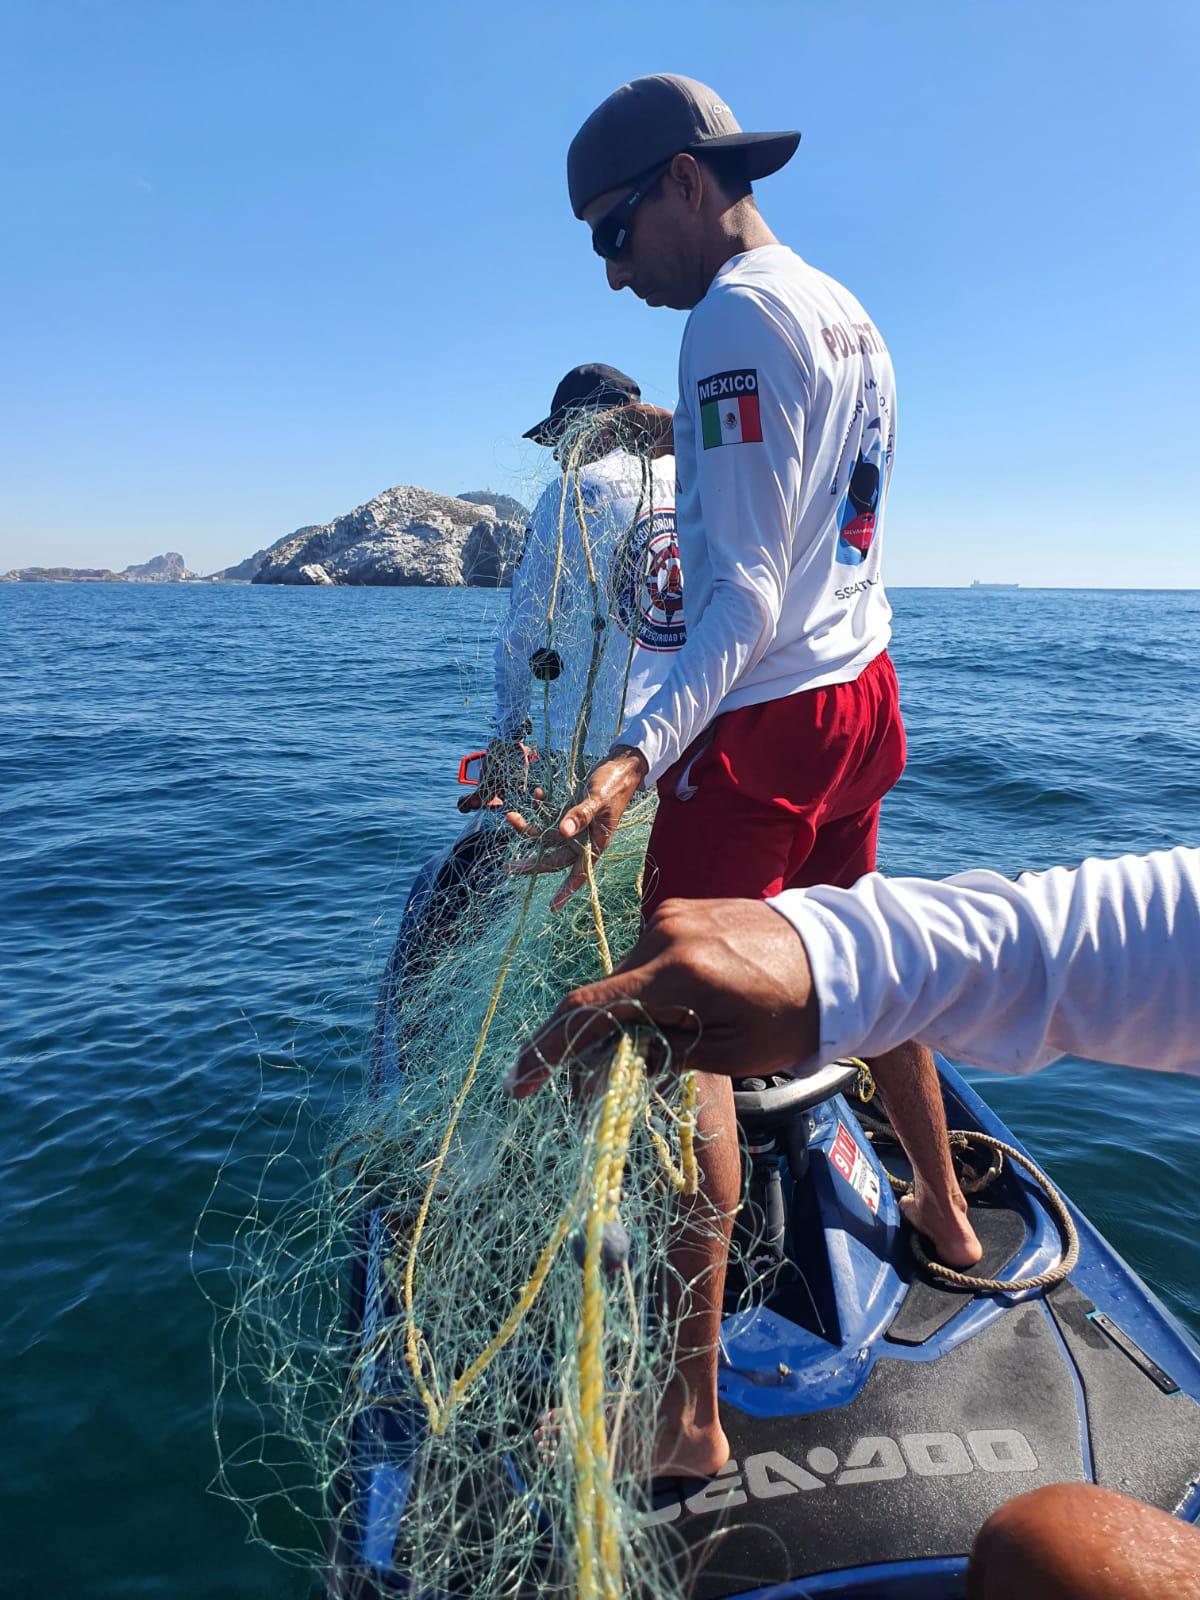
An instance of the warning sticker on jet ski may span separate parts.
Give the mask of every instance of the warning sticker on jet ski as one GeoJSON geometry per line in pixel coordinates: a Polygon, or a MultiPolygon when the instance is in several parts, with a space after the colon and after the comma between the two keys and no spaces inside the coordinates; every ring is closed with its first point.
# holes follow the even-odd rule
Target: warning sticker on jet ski
{"type": "Polygon", "coordinates": [[[856,1192],[872,1213],[877,1215],[880,1202],[880,1184],[878,1175],[844,1124],[839,1122],[837,1135],[830,1151],[830,1159],[833,1165],[856,1192]]]}

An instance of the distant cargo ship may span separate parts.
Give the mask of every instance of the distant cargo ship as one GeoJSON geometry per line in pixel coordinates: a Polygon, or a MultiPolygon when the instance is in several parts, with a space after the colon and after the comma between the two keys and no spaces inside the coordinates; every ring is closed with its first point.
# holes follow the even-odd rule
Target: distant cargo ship
{"type": "Polygon", "coordinates": [[[1021,586],[1017,583],[996,583],[982,582],[974,579],[969,587],[993,590],[1016,590],[1021,586]]]}

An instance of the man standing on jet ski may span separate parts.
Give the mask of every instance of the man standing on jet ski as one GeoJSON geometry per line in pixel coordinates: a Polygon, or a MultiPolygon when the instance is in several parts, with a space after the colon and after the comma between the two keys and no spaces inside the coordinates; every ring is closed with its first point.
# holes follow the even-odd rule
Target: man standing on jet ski
{"type": "Polygon", "coordinates": [[[592,362],[571,369],[557,386],[549,414],[523,436],[552,449],[568,480],[558,477],[545,488],[533,511],[495,651],[496,724],[477,789],[457,803],[462,812],[477,810],[527,786],[532,737],[544,762],[537,775],[543,788],[579,777],[562,771],[576,738],[597,631],[602,646],[577,755],[592,757],[607,750],[654,692],[686,636],[681,568],[676,537],[674,460],[662,452],[670,429],[670,414],[642,403],[638,383],[612,366],[592,362]],[[582,508],[599,603],[594,605],[579,517],[582,508]]]}
{"type": "MultiPolygon", "coordinates": [[[[691,311],[681,348],[675,436],[680,547],[688,586],[688,636],[664,681],[588,779],[585,795],[545,837],[526,871],[571,864],[558,903],[585,882],[579,843],[603,850],[637,788],[656,781],[661,802],[648,849],[646,915],[667,896],[764,898],[796,884],[849,884],[874,868],[880,802],[904,769],[905,746],[880,567],[880,532],[895,443],[895,384],[887,346],[855,297],[780,244],[757,209],[750,182],[779,170],[797,149],[799,133],[744,133],[716,92],[691,79],[663,74],[626,83],[587,119],[569,149],[568,180],[572,210],[588,225],[614,291],[627,287],[648,304],[691,311]]],[[[730,1083],[711,1077],[701,1084],[699,1124],[704,1141],[704,1221],[681,1230],[677,1268],[694,1289],[676,1377],[664,1403],[657,1469],[708,1474],[724,1464],[729,1450],[716,1413],[716,1352],[725,1265],[717,1230],[728,1232],[741,1190],[730,1083]]],[[[915,1189],[905,1211],[947,1265],[969,1266],[982,1255],[953,1171],[937,1074],[929,1051],[902,1044],[871,1062],[892,1121],[914,1167],[915,1189]]]]}

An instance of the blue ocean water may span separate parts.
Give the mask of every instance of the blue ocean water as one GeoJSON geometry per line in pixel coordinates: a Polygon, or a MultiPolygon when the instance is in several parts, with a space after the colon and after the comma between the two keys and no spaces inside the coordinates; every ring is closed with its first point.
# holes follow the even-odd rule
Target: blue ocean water
{"type": "MultiPolygon", "coordinates": [[[[373,987],[415,867],[456,832],[457,757],[482,742],[488,712],[488,637],[506,597],[477,591],[15,585],[0,587],[0,1379],[0,1594],[84,1599],[308,1596],[312,1582],[248,1543],[239,1513],[207,1490],[217,1464],[210,1424],[209,1313],[188,1266],[194,1227],[232,1142],[266,1089],[281,1104],[307,1085],[338,1084],[360,1059],[373,987]]],[[[883,868],[938,875],[984,863],[1008,872],[1200,838],[1200,720],[1188,690],[1200,646],[1200,593],[897,591],[895,653],[910,736],[910,768],[883,811],[883,868]]],[[[1200,1333],[1200,1205],[1194,1189],[1200,1082],[1066,1062],[1028,1080],[974,1076],[1002,1115],[1178,1315],[1200,1333]]]]}

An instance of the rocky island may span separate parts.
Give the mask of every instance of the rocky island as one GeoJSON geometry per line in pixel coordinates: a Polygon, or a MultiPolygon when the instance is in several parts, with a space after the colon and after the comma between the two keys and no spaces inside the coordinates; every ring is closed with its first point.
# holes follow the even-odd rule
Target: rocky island
{"type": "MultiPolygon", "coordinates": [[[[250,581],[257,584],[388,586],[503,586],[511,581],[511,570],[520,553],[524,531],[524,509],[511,499],[502,507],[519,515],[503,515],[493,502],[481,502],[482,491],[471,491],[471,498],[444,496],[411,485],[390,488],[361,506],[325,524],[300,528],[251,559],[250,581]]],[[[226,579],[245,576],[246,562],[221,574],[226,579]]]]}
{"type": "Polygon", "coordinates": [[[12,570],[0,582],[241,582],[303,586],[452,586],[507,587],[522,549],[528,512],[517,500],[486,490],[470,490],[459,496],[440,495],[411,485],[389,488],[357,508],[325,524],[303,526],[236,564],[202,579],[188,570],[183,557],[174,551],[116,572],[105,568],[34,567],[12,570]]]}
{"type": "Polygon", "coordinates": [[[167,552],[140,564],[130,565],[118,572],[105,568],[37,567],[14,569],[0,576],[0,581],[17,582],[179,582],[194,581],[197,575],[189,571],[182,555],[176,552],[167,552]]]}

